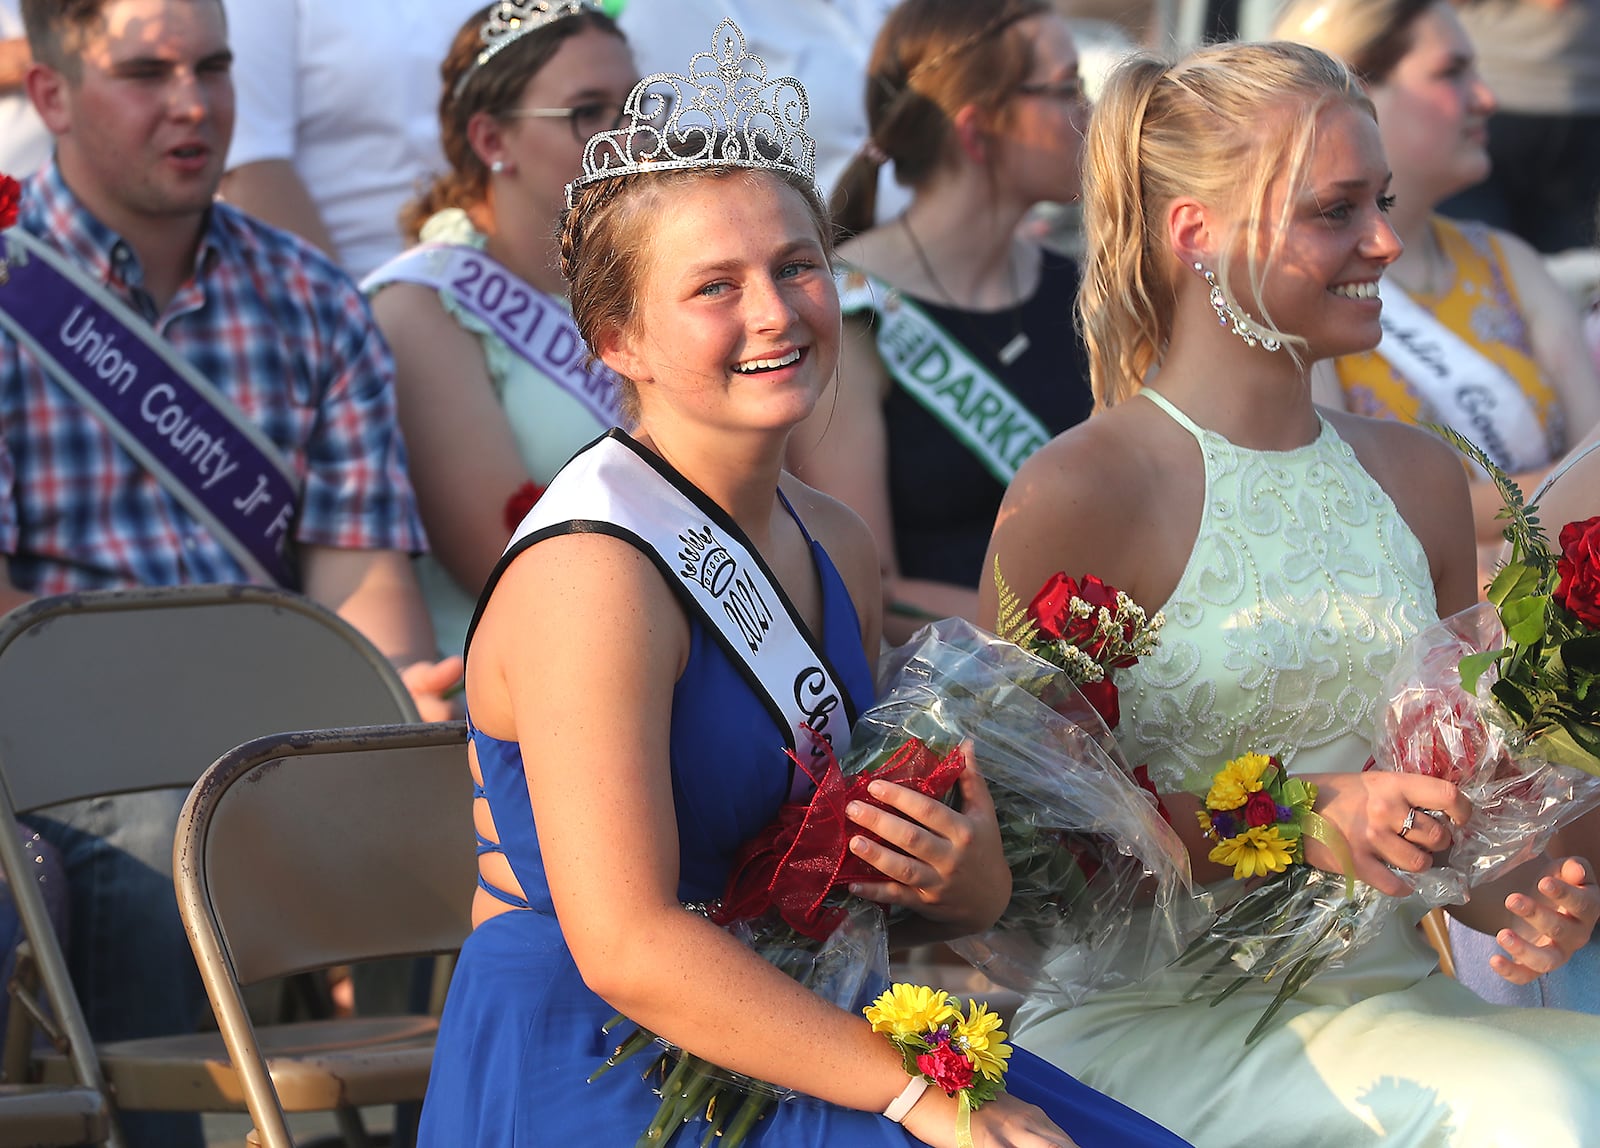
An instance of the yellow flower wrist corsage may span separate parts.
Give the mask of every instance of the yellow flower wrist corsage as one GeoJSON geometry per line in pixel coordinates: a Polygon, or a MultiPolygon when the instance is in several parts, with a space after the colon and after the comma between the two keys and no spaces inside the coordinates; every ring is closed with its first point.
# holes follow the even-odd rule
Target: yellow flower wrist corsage
{"type": "Polygon", "coordinates": [[[1318,791],[1315,784],[1289,775],[1277,757],[1249,752],[1226,763],[1215,776],[1205,799],[1205,808],[1196,814],[1203,834],[1216,843],[1207,856],[1211,861],[1233,867],[1233,878],[1242,880],[1284,872],[1291,864],[1304,862],[1304,838],[1322,841],[1336,854],[1347,876],[1352,870],[1348,846],[1336,828],[1313,810],[1318,791]]]}
{"type": "MultiPolygon", "coordinates": [[[[1004,1078],[1011,1050],[999,1016],[983,1004],[970,1000],[965,1016],[945,991],[908,984],[895,984],[863,1011],[875,1032],[883,1033],[902,1056],[904,1067],[910,1077],[935,1085],[959,1101],[956,1137],[961,1148],[971,1147],[970,1114],[1005,1090],[1004,1078]]],[[[901,1120],[910,1109],[898,1099],[885,1114],[901,1120]]]]}

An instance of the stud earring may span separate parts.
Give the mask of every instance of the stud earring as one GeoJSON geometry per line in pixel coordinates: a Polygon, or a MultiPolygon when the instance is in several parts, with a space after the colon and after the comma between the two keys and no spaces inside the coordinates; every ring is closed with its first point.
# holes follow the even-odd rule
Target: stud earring
{"type": "Polygon", "coordinates": [[[1232,332],[1252,348],[1259,344],[1265,351],[1274,352],[1280,350],[1282,345],[1279,340],[1264,333],[1243,313],[1234,307],[1224,293],[1213,272],[1197,261],[1193,265],[1195,271],[1203,276],[1210,288],[1209,299],[1210,305],[1217,313],[1220,325],[1231,328],[1232,332]]]}
{"type": "Polygon", "coordinates": [[[500,160],[495,160],[490,165],[490,171],[495,174],[501,174],[505,172],[506,166],[504,162],[500,160]]]}

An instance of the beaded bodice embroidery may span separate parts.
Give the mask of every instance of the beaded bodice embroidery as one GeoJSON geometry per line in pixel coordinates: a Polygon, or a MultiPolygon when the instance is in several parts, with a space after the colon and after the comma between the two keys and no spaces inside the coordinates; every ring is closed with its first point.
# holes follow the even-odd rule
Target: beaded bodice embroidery
{"type": "Polygon", "coordinates": [[[1348,751],[1325,755],[1314,753],[1353,734],[1367,738],[1379,692],[1400,645],[1436,617],[1435,597],[1424,549],[1395,506],[1327,421],[1312,444],[1280,453],[1244,449],[1194,424],[1161,395],[1143,392],[1195,437],[1203,454],[1206,486],[1203,513],[1194,550],[1168,603],[1158,650],[1122,674],[1120,742],[1133,763],[1148,762],[1153,779],[1161,789],[1203,793],[1216,770],[1229,758],[1248,751],[1278,753],[1292,769],[1309,770],[1308,753],[1318,771],[1360,768],[1365,758],[1348,751]]]}

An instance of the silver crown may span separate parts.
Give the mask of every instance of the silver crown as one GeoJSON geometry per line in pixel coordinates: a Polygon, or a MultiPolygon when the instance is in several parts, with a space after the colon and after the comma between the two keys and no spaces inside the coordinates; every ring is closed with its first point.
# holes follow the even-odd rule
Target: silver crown
{"type": "Polygon", "coordinates": [[[458,97],[471,79],[486,63],[522,37],[567,17],[586,13],[603,13],[603,8],[594,0],[502,0],[492,6],[478,36],[485,46],[456,84],[453,94],[458,97]]]}
{"type": "Polygon", "coordinates": [[[693,55],[687,75],[658,73],[645,77],[631,91],[624,105],[622,126],[593,136],[585,148],[582,175],[565,187],[569,209],[579,189],[601,180],[642,172],[695,168],[734,167],[793,172],[814,184],[816,141],[804,130],[810,109],[804,87],[792,76],[769,80],[764,60],[746,52],[744,35],[732,20],[723,20],[713,33],[711,50],[693,55]]]}

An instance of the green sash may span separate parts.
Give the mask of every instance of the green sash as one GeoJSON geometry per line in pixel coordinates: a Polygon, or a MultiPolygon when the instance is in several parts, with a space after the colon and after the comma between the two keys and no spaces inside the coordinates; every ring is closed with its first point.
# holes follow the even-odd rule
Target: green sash
{"type": "Polygon", "coordinates": [[[891,376],[977,457],[1002,486],[1008,484],[1023,461],[1053,436],[1009,390],[917,305],[895,288],[848,267],[837,277],[841,308],[846,315],[870,312],[876,317],[873,326],[878,353],[891,376]]]}

